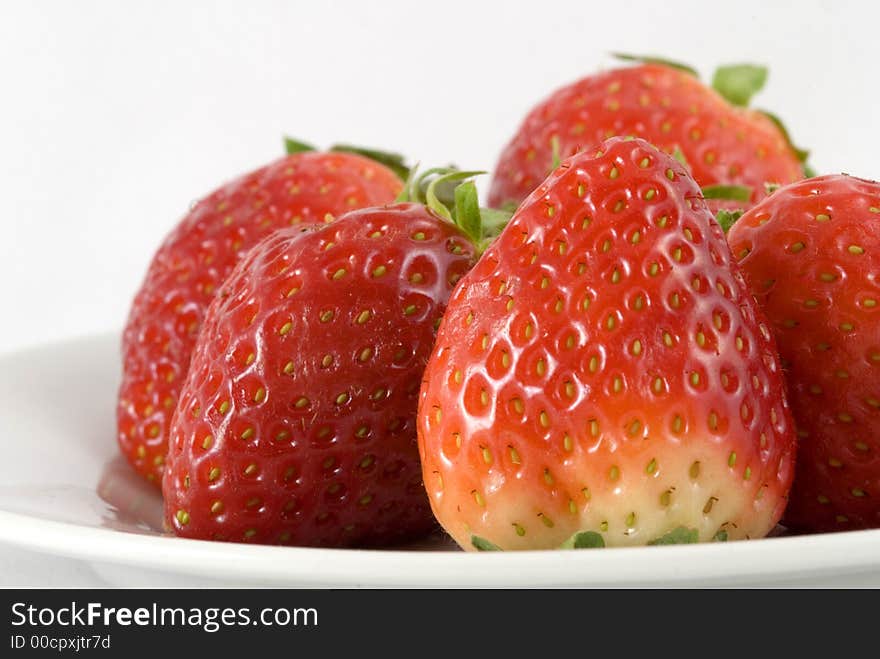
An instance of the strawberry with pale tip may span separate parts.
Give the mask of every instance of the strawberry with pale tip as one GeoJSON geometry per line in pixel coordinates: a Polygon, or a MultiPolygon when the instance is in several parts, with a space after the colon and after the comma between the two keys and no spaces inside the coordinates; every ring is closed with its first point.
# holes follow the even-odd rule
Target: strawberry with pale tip
{"type": "Polygon", "coordinates": [[[506,550],[658,544],[762,537],[770,531],[781,517],[792,478],[795,442],[773,339],[695,182],[682,164],[640,139],[613,138],[597,152],[583,152],[564,161],[523,203],[503,232],[456,288],[448,306],[423,382],[417,420],[423,477],[436,518],[463,548],[506,550]]]}

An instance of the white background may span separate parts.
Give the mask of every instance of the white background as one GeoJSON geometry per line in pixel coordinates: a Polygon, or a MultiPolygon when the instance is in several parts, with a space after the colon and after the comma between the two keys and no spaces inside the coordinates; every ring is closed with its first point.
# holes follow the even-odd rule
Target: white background
{"type": "Polygon", "coordinates": [[[341,140],[396,149],[427,164],[454,161],[466,167],[491,168],[499,151],[529,107],[554,88],[610,63],[609,50],[661,54],[695,64],[707,77],[717,62],[758,61],[771,66],[771,80],[757,103],[785,117],[797,142],[812,148],[816,168],[880,178],[880,85],[877,72],[880,35],[876,2],[662,1],[405,2],[22,2],[2,0],[0,14],[0,350],[120,327],[154,248],[194,200],[227,179],[279,156],[284,132],[324,145],[341,140]]]}

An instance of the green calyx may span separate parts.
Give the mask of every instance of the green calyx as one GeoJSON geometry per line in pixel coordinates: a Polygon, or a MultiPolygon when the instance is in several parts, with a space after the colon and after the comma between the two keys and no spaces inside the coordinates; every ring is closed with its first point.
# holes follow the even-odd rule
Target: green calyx
{"type": "Polygon", "coordinates": [[[743,215],[743,211],[741,210],[730,211],[722,209],[717,212],[716,216],[716,220],[726,234],[736,221],[743,215]]]}
{"type": "MultiPolygon", "coordinates": [[[[748,107],[752,97],[764,87],[768,77],[768,69],[763,66],[751,64],[738,64],[718,67],[713,76],[712,86],[722,97],[732,104],[741,107],[748,107]]],[[[762,109],[755,110],[768,118],[779,130],[789,147],[803,167],[805,177],[811,177],[816,174],[806,162],[810,151],[801,148],[794,144],[787,128],[778,115],[762,109]]]]}
{"type": "Polygon", "coordinates": [[[551,139],[551,165],[550,172],[555,171],[561,164],[561,150],[559,137],[555,134],[551,139]]]}
{"type": "MultiPolygon", "coordinates": [[[[700,542],[698,529],[679,526],[659,537],[647,542],[647,546],[693,544],[700,542]]],[[[592,531],[582,531],[574,534],[558,548],[563,549],[581,549],[604,548],[606,545],[603,537],[600,533],[592,531]]],[[[503,551],[500,547],[488,540],[479,536],[471,535],[471,545],[479,551],[503,551]]],[[[728,531],[722,526],[712,538],[712,542],[725,542],[729,540],[728,531]]]]}
{"type": "Polygon", "coordinates": [[[731,104],[742,107],[747,107],[753,95],[762,89],[767,81],[768,69],[763,66],[750,64],[720,65],[713,74],[712,87],[731,104]]]}
{"type": "MultiPolygon", "coordinates": [[[[648,546],[660,545],[693,544],[699,542],[699,534],[697,529],[680,526],[647,543],[648,546]]],[[[603,537],[600,533],[592,531],[582,531],[574,534],[558,548],[563,549],[584,549],[605,548],[606,544],[603,537]]],[[[473,535],[471,539],[472,546],[479,551],[502,551],[500,547],[485,538],[473,535]]],[[[727,541],[727,531],[720,530],[713,539],[717,541],[727,541]]]]}
{"type": "Polygon", "coordinates": [[[645,55],[638,55],[622,53],[611,53],[615,58],[624,61],[648,64],[658,64],[679,70],[695,77],[699,77],[698,72],[691,66],[672,60],[655,56],[645,55]]]}
{"type": "MultiPolygon", "coordinates": [[[[601,534],[593,531],[582,531],[574,534],[559,547],[561,549],[581,549],[604,548],[605,544],[604,540],[601,534]]],[[[471,535],[471,542],[472,546],[479,551],[502,551],[502,549],[490,541],[475,535],[471,535]]]]}
{"type": "MultiPolygon", "coordinates": [[[[408,166],[403,155],[344,144],[336,144],[327,150],[331,152],[350,153],[366,157],[391,169],[406,183],[396,201],[421,203],[461,229],[471,240],[477,248],[478,252],[482,253],[507,224],[513,213],[507,210],[480,207],[476,188],[472,177],[487,173],[482,171],[461,171],[454,167],[434,168],[418,173],[417,166],[408,166]]],[[[284,137],[285,150],[288,155],[316,151],[314,145],[289,137],[284,137]]]]}
{"type": "Polygon", "coordinates": [[[487,540],[474,534],[471,538],[471,542],[474,548],[480,551],[501,551],[501,548],[487,540]]]}
{"type": "MultiPolygon", "coordinates": [[[[702,192],[705,199],[732,201],[743,203],[749,202],[752,194],[752,188],[747,186],[725,185],[714,185],[702,187],[702,192]]],[[[726,234],[732,226],[744,213],[743,209],[731,210],[720,209],[716,214],[716,220],[722,228],[726,234]]]]}
{"type": "Polygon", "coordinates": [[[699,535],[697,529],[692,529],[682,526],[676,528],[657,538],[647,543],[649,545],[661,545],[690,544],[697,543],[699,539],[699,535]]]}
{"type": "Polygon", "coordinates": [[[710,185],[702,188],[702,192],[705,199],[734,201],[743,202],[748,202],[752,194],[752,188],[747,186],[729,185],[710,185]]]}
{"type": "MultiPolygon", "coordinates": [[[[747,63],[722,65],[715,70],[712,80],[712,88],[731,104],[740,107],[748,107],[752,99],[766,84],[769,74],[766,66],[747,63]]],[[[810,152],[795,145],[786,127],[778,116],[760,108],[758,111],[772,121],[780,131],[791,150],[803,166],[804,177],[814,177],[817,172],[806,162],[810,152]]],[[[699,74],[693,67],[660,57],[613,53],[616,58],[626,61],[665,65],[685,72],[699,79],[699,74]]]]}
{"type": "Polygon", "coordinates": [[[583,549],[602,548],[606,547],[603,536],[600,533],[592,531],[582,531],[574,534],[565,542],[561,545],[560,549],[583,549]]]}
{"type": "Polygon", "coordinates": [[[480,207],[478,194],[473,177],[486,173],[482,171],[462,171],[452,167],[428,169],[419,174],[415,166],[411,171],[402,191],[395,201],[402,202],[414,202],[423,204],[457,227],[470,238],[481,254],[496,236],[498,236],[511,218],[512,213],[504,210],[480,207]]]}
{"type": "MultiPolygon", "coordinates": [[[[404,156],[400,154],[341,143],[330,147],[327,151],[339,153],[349,153],[365,157],[385,166],[393,171],[404,181],[409,177],[411,168],[406,164],[404,156]]],[[[289,155],[297,153],[308,152],[317,150],[313,145],[286,136],[284,140],[285,152],[289,155]]]]}
{"type": "Polygon", "coordinates": [[[410,172],[410,168],[405,161],[405,157],[400,154],[372,149],[359,147],[346,144],[337,144],[330,147],[329,151],[348,153],[364,156],[387,167],[396,173],[402,180],[406,180],[410,172]]]}
{"type": "Polygon", "coordinates": [[[289,155],[298,153],[316,151],[315,147],[309,144],[293,138],[285,136],[284,141],[285,152],[289,155]]]}
{"type": "Polygon", "coordinates": [[[804,170],[805,177],[811,177],[816,175],[807,162],[810,152],[795,145],[792,140],[789,131],[779,116],[765,110],[757,110],[771,121],[779,130],[790,148],[797,158],[802,163],[804,170]]]}
{"type": "Polygon", "coordinates": [[[677,144],[672,153],[673,158],[688,169],[690,172],[690,166],[684,154],[677,144]]]}

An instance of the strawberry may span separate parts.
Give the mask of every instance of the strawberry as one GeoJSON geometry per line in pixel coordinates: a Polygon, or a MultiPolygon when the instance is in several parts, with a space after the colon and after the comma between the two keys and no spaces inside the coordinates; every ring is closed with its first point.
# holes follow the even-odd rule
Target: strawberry
{"type": "Polygon", "coordinates": [[[776,334],[800,443],[795,479],[784,523],[806,531],[824,531],[880,527],[880,281],[880,184],[842,174],[804,180],[779,190],[741,217],[729,232],[730,245],[776,334]]]}
{"type": "MultiPolygon", "coordinates": [[[[602,140],[615,135],[630,135],[644,138],[669,153],[675,153],[688,164],[695,180],[711,194],[730,195],[729,186],[736,186],[738,200],[755,203],[763,196],[765,182],[788,183],[802,178],[805,152],[792,146],[784,128],[774,115],[742,108],[767,79],[765,68],[746,65],[721,67],[715,75],[715,90],[701,83],[692,69],[649,58],[647,63],[588,76],[553,93],[530,112],[499,158],[490,193],[491,206],[517,205],[543,180],[557,159],[598,145],[602,140]]],[[[714,200],[709,206],[715,209],[731,206],[714,200]]]]}
{"type": "Polygon", "coordinates": [[[730,254],[722,232],[685,167],[641,139],[612,138],[597,152],[582,152],[564,161],[520,207],[508,226],[459,285],[451,298],[425,373],[418,412],[418,428],[424,480],[436,518],[464,549],[528,549],[683,542],[760,537],[773,528],[782,513],[793,472],[794,434],[772,338],[730,254]]]}
{"type": "MultiPolygon", "coordinates": [[[[476,260],[476,248],[467,235],[437,213],[449,214],[441,203],[429,207],[411,202],[349,212],[331,224],[318,228],[280,230],[257,245],[236,267],[208,309],[171,427],[171,440],[163,486],[168,524],[178,536],[245,542],[331,546],[388,544],[421,535],[435,526],[421,481],[415,426],[420,381],[443,310],[454,285],[476,260]]],[[[470,182],[464,198],[455,197],[466,206],[476,202],[476,190],[470,182]]]]}
{"type": "Polygon", "coordinates": [[[122,338],[123,372],[117,407],[117,438],[122,453],[140,474],[159,485],[167,447],[167,430],[205,311],[218,288],[239,259],[262,238],[280,227],[324,221],[353,208],[392,202],[403,184],[391,170],[372,160],[348,153],[303,152],[304,145],[290,141],[288,147],[296,152],[227,184],[197,203],[170,234],[155,255],[143,283],[134,300],[122,338]]]}

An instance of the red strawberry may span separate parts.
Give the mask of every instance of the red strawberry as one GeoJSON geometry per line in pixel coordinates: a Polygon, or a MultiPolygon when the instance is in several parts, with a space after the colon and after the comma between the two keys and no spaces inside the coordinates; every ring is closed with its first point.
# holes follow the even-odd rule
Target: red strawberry
{"type": "MultiPolygon", "coordinates": [[[[751,202],[755,203],[764,195],[764,182],[790,183],[803,177],[802,161],[808,155],[790,145],[786,132],[772,115],[737,107],[730,102],[744,105],[766,79],[766,69],[750,66],[722,67],[716,74],[715,83],[727,98],[700,82],[693,71],[656,63],[648,63],[589,76],[557,91],[530,112],[499,158],[491,188],[490,203],[494,206],[519,203],[541,182],[551,169],[555,158],[597,146],[602,140],[615,135],[631,135],[646,139],[668,153],[681,152],[700,186],[730,185],[751,187],[751,202]]],[[[727,204],[712,202],[709,207],[719,208],[727,204]]],[[[749,200],[749,191],[745,190],[745,201],[749,200]]]]}
{"type": "Polygon", "coordinates": [[[195,538],[305,545],[384,544],[416,536],[435,526],[421,481],[415,425],[420,381],[446,301],[455,283],[475,263],[475,247],[463,232],[421,204],[403,203],[351,212],[321,229],[283,229],[256,246],[233,272],[208,310],[171,428],[171,443],[163,486],[168,523],[178,535],[195,538]]]}
{"type": "Polygon", "coordinates": [[[567,160],[521,205],[508,226],[454,291],[424,377],[417,422],[424,479],[436,517],[464,548],[532,549],[565,546],[629,545],[764,536],[781,516],[793,471],[794,434],[771,336],[696,185],[682,165],[640,139],[613,138],[597,152],[583,152],[567,160]]]}
{"type": "Polygon", "coordinates": [[[223,186],[195,205],[166,239],[154,257],[144,281],[133,302],[122,342],[123,374],[117,409],[118,443],[123,454],[140,474],[159,485],[167,447],[168,426],[189,364],[190,356],[205,312],[216,291],[236,263],[256,242],[280,227],[303,223],[322,222],[353,208],[392,202],[403,184],[391,170],[367,158],[350,153],[294,153],[223,186]]]}
{"type": "Polygon", "coordinates": [[[817,532],[880,526],[880,184],[844,175],[811,178],[779,190],[740,218],[729,232],[729,241],[759,302],[775,330],[800,443],[796,474],[785,524],[817,532]]]}

